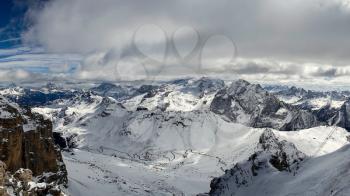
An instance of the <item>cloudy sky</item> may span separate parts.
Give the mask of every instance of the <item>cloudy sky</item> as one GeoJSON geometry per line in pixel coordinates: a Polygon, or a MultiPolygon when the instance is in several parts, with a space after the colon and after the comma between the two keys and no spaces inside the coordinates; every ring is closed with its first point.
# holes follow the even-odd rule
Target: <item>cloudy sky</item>
{"type": "Polygon", "coordinates": [[[292,0],[288,1],[272,0],[179,0],[175,1],[153,0],[144,1],[140,0],[80,0],[18,1],[3,0],[0,4],[2,16],[0,22],[0,72],[1,80],[65,79],[78,80],[110,80],[159,79],[192,76],[214,76],[229,79],[243,78],[253,81],[272,83],[284,83],[330,85],[345,85],[349,84],[350,66],[350,22],[350,0],[292,0]]]}

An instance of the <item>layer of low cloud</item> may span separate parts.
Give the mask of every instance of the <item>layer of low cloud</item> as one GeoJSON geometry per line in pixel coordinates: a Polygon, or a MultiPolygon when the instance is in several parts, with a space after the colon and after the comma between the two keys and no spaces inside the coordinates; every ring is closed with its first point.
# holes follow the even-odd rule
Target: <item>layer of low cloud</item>
{"type": "Polygon", "coordinates": [[[279,84],[305,86],[309,88],[316,85],[321,85],[325,88],[333,88],[340,86],[344,89],[349,83],[350,66],[334,66],[330,64],[305,63],[288,61],[277,61],[266,58],[235,58],[231,62],[222,64],[220,59],[212,63],[217,66],[210,66],[204,67],[196,61],[186,61],[184,65],[179,65],[179,59],[175,58],[168,58],[165,64],[147,58],[129,57],[113,61],[114,55],[111,54],[99,53],[85,57],[79,55],[65,54],[53,54],[41,53],[42,50],[31,50],[27,48],[18,48],[20,49],[4,50],[0,51],[0,55],[12,54],[8,56],[0,59],[0,81],[22,82],[71,81],[93,81],[140,80],[168,80],[177,78],[210,76],[228,80],[241,78],[253,82],[271,84],[279,84]]]}

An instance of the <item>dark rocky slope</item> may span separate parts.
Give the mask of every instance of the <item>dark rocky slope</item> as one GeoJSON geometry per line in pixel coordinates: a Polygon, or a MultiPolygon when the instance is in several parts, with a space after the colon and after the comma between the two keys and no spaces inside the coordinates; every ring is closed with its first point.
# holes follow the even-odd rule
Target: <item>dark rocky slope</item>
{"type": "Polygon", "coordinates": [[[231,121],[244,124],[248,126],[260,128],[272,128],[285,131],[298,130],[317,126],[321,124],[313,114],[309,112],[283,102],[273,95],[264,90],[260,85],[251,84],[243,80],[239,80],[234,82],[228,87],[219,91],[215,96],[211,104],[210,109],[213,112],[217,114],[222,115],[231,121]]]}

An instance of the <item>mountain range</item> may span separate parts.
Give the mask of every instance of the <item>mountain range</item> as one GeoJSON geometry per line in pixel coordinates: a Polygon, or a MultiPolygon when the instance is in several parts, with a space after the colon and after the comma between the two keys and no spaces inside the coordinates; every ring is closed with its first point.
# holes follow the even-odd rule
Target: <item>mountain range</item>
{"type": "Polygon", "coordinates": [[[101,83],[88,88],[71,88],[50,83],[46,85],[33,87],[12,85],[0,89],[3,103],[1,115],[2,123],[1,137],[4,142],[11,131],[5,129],[8,123],[12,127],[22,127],[18,131],[24,147],[10,148],[0,145],[0,149],[14,155],[11,150],[20,149],[22,164],[16,165],[5,157],[0,158],[14,174],[18,168],[30,168],[34,176],[39,176],[46,172],[37,164],[31,164],[26,157],[38,154],[36,162],[49,163],[54,166],[48,172],[58,174],[60,180],[54,181],[61,191],[69,195],[253,195],[258,191],[263,195],[299,195],[303,193],[319,195],[346,195],[350,193],[348,179],[348,162],[344,157],[349,153],[350,129],[349,99],[350,95],[348,91],[332,91],[318,92],[295,87],[265,86],[250,83],[244,80],[228,81],[210,78],[187,78],[146,84],[134,83],[101,83]],[[48,154],[41,155],[41,142],[49,147],[48,154]],[[44,160],[54,156],[59,163],[44,160]],[[29,136],[30,129],[34,129],[35,136],[29,136]],[[45,128],[27,128],[36,126],[45,128]],[[38,147],[29,144],[34,142],[38,147]]]}

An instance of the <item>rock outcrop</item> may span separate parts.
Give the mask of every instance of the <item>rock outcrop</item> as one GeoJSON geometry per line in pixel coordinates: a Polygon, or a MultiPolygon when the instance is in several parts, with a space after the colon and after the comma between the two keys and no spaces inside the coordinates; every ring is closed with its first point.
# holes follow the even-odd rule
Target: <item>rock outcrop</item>
{"type": "Polygon", "coordinates": [[[29,109],[24,109],[19,107],[15,104],[11,103],[4,98],[0,96],[0,160],[6,164],[9,172],[13,173],[22,168],[30,169],[33,174],[41,182],[51,183],[52,182],[65,185],[67,182],[67,174],[65,166],[62,160],[61,154],[59,150],[55,145],[53,140],[52,127],[51,121],[45,119],[40,115],[32,113],[29,109]]]}
{"type": "Polygon", "coordinates": [[[60,185],[55,182],[41,182],[36,178],[33,177],[33,173],[31,170],[22,168],[18,170],[12,174],[8,171],[6,171],[6,164],[0,161],[0,195],[3,196],[17,195],[32,196],[44,196],[48,195],[57,196],[63,196],[64,194],[60,189],[60,185]]]}
{"type": "Polygon", "coordinates": [[[285,141],[279,141],[274,134],[270,129],[266,129],[260,137],[256,152],[250,156],[248,160],[237,164],[230,170],[226,170],[224,175],[218,178],[213,179],[210,186],[211,188],[209,195],[214,196],[229,195],[233,195],[239,188],[246,187],[253,183],[255,177],[268,173],[279,172],[287,172],[294,173],[298,170],[300,162],[305,159],[306,155],[297,149],[292,143],[285,141]]]}

